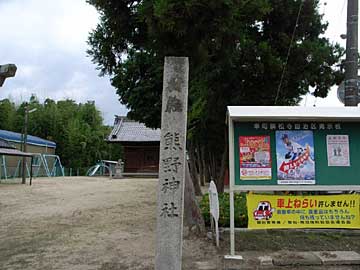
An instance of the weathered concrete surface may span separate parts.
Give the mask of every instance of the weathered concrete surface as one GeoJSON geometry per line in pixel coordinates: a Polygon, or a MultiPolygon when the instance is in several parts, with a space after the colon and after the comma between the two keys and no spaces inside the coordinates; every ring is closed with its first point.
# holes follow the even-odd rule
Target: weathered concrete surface
{"type": "Polygon", "coordinates": [[[282,252],[278,252],[273,255],[272,254],[273,260],[273,264],[277,266],[287,266],[306,265],[321,265],[322,263],[321,259],[317,256],[311,252],[292,252],[284,251],[282,252]]]}
{"type": "Polygon", "coordinates": [[[290,269],[324,270],[347,270],[360,269],[360,256],[358,253],[351,251],[330,251],[316,252],[312,251],[304,252],[293,252],[287,251],[270,253],[265,255],[264,253],[255,251],[241,252],[239,254],[245,259],[240,261],[236,260],[224,260],[224,269],[228,270],[249,269],[264,269],[268,270],[290,269]]]}
{"type": "Polygon", "coordinates": [[[160,152],[159,177],[157,208],[157,228],[155,270],[182,270],[183,211],[186,156],[185,152],[186,146],[187,108],[189,65],[188,58],[184,57],[165,57],[163,87],[162,108],[161,129],[160,152]]]}
{"type": "Polygon", "coordinates": [[[0,65],[0,87],[3,86],[5,79],[10,77],[14,77],[17,69],[16,65],[12,64],[8,64],[4,65],[0,65]]]}
{"type": "Polygon", "coordinates": [[[315,255],[319,257],[324,265],[335,265],[333,264],[339,265],[337,264],[346,265],[360,265],[360,260],[360,256],[357,252],[351,251],[322,251],[320,252],[313,252],[315,255]]]}
{"type": "Polygon", "coordinates": [[[240,254],[235,254],[237,255],[236,258],[231,258],[234,256],[229,255],[225,255],[223,258],[223,269],[229,270],[232,269],[243,269],[244,266],[246,266],[246,264],[255,265],[259,265],[259,261],[257,260],[256,256],[252,256],[255,254],[248,252],[244,252],[240,254]]]}
{"type": "Polygon", "coordinates": [[[261,266],[273,266],[273,261],[271,256],[261,256],[259,257],[258,257],[260,265],[261,266]]]}
{"type": "Polygon", "coordinates": [[[218,269],[218,265],[214,265],[212,262],[204,261],[199,262],[201,261],[197,262],[195,262],[195,267],[197,268],[193,270],[216,270],[218,269]]]}

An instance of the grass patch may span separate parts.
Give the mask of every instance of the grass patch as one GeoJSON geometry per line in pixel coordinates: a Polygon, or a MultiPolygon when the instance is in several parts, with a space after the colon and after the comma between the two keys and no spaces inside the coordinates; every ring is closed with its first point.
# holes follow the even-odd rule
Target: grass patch
{"type": "MultiPolygon", "coordinates": [[[[246,228],[248,224],[247,210],[246,201],[246,193],[235,193],[234,196],[235,228],[236,227],[246,228]]],[[[230,202],[229,193],[218,193],[219,203],[219,227],[230,227],[230,202]]],[[[210,227],[210,218],[209,199],[209,195],[207,192],[202,198],[200,202],[200,206],[203,217],[206,225],[210,227]]]]}

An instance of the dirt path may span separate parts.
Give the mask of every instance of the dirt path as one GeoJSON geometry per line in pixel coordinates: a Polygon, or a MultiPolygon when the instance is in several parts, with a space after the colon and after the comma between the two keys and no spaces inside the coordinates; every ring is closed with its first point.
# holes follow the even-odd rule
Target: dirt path
{"type": "MultiPolygon", "coordinates": [[[[36,178],[33,186],[14,184],[0,184],[0,269],[23,270],[52,269],[83,270],[154,269],[156,216],[155,218],[157,179],[135,179],[111,180],[104,178],[68,177],[66,178],[36,178]]],[[[209,260],[218,263],[215,250],[206,240],[189,239],[184,242],[184,269],[192,269],[193,261],[209,260]]]]}

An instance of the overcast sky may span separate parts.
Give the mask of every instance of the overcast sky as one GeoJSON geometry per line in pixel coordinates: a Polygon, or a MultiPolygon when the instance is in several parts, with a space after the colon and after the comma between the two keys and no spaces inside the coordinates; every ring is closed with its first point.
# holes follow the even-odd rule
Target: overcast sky
{"type": "MultiPolygon", "coordinates": [[[[110,84],[108,77],[99,77],[96,67],[86,55],[88,32],[95,28],[98,21],[98,15],[95,9],[83,0],[59,0],[55,1],[43,0],[0,0],[0,64],[15,63],[18,68],[15,78],[8,79],[0,90],[0,99],[10,97],[18,103],[28,100],[31,94],[35,94],[41,102],[48,97],[56,100],[69,98],[79,102],[85,102],[89,100],[95,100],[97,106],[101,111],[106,124],[112,124],[115,114],[126,115],[126,108],[119,103],[115,90],[110,84]]],[[[345,46],[345,42],[339,38],[340,34],[345,33],[346,25],[346,0],[328,0],[326,5],[322,5],[320,11],[325,14],[325,19],[330,23],[326,34],[332,41],[336,41],[345,46]]],[[[328,106],[343,106],[337,99],[335,86],[326,99],[315,99],[309,95],[302,102],[303,106],[328,106]]]]}

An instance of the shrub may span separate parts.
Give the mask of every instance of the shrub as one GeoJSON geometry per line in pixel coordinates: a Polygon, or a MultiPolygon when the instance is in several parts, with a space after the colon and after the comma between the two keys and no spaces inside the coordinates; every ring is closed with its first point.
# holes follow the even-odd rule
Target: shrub
{"type": "MultiPolygon", "coordinates": [[[[248,222],[246,202],[246,193],[234,193],[234,209],[235,227],[247,227],[248,222]]],[[[219,227],[230,227],[230,208],[229,193],[218,193],[219,203],[219,227]]],[[[206,225],[210,226],[209,198],[209,194],[207,192],[202,198],[200,204],[201,211],[206,225]]]]}

